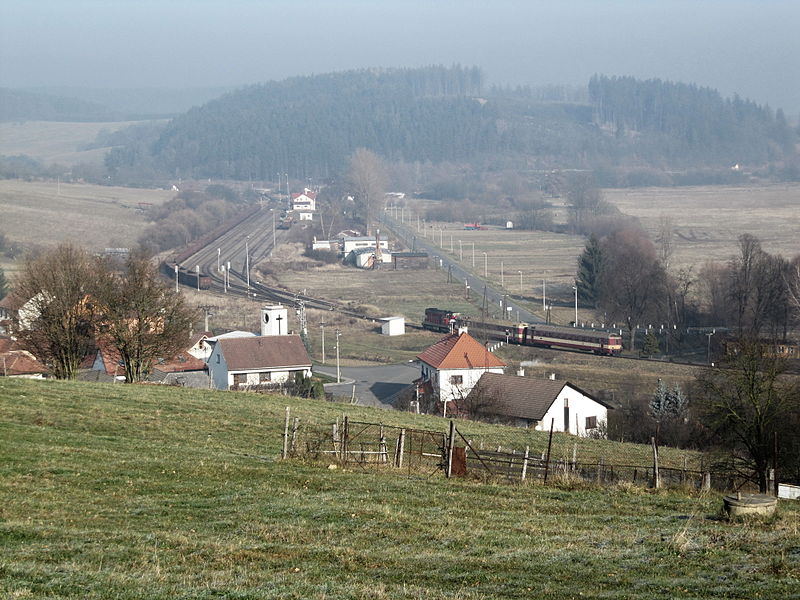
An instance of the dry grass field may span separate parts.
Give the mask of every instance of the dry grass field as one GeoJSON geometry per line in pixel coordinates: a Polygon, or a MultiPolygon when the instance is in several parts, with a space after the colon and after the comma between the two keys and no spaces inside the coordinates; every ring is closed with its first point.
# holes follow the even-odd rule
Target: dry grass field
{"type": "Polygon", "coordinates": [[[46,163],[56,163],[68,166],[80,163],[101,164],[108,148],[103,148],[81,151],[80,147],[93,142],[100,131],[114,132],[133,124],[136,122],[67,122],[28,121],[0,123],[0,155],[26,155],[46,163]]]}
{"type": "Polygon", "coordinates": [[[676,228],[673,263],[678,267],[694,265],[698,267],[707,260],[726,261],[736,253],[737,237],[746,232],[760,238],[765,251],[790,257],[800,253],[800,184],[774,184],[748,187],[716,186],[666,188],[614,189],[604,191],[605,198],[625,213],[639,218],[646,230],[654,237],[662,214],[671,217],[676,228]]]}
{"type": "MultiPolygon", "coordinates": [[[[138,207],[140,202],[159,204],[173,197],[175,192],[164,190],[153,190],[79,184],[68,184],[52,182],[27,182],[16,180],[0,180],[0,211],[3,216],[0,226],[0,230],[12,244],[19,244],[26,247],[35,246],[47,246],[66,241],[74,242],[91,250],[98,250],[108,247],[126,247],[133,244],[147,223],[138,207]]],[[[13,271],[13,263],[0,265],[13,271]]]]}

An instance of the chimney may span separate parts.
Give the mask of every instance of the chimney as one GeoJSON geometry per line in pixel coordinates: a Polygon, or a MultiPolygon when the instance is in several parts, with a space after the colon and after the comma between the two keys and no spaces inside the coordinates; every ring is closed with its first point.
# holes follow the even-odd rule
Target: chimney
{"type": "Polygon", "coordinates": [[[517,376],[522,377],[526,376],[525,375],[525,371],[524,368],[519,368],[517,371],[517,376]]]}
{"type": "Polygon", "coordinates": [[[550,373],[548,378],[553,381],[556,380],[556,373],[552,372],[554,373],[550,373]]]}

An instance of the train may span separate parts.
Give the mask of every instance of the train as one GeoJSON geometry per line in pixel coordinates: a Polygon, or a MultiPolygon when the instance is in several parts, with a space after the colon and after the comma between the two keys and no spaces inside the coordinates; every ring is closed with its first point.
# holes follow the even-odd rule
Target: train
{"type": "Polygon", "coordinates": [[[617,333],[588,329],[542,324],[519,323],[506,325],[496,323],[472,321],[455,312],[432,308],[425,310],[423,327],[430,330],[448,332],[466,326],[475,332],[479,331],[491,339],[522,345],[585,351],[605,355],[618,355],[622,349],[622,337],[617,333]]]}
{"type": "MultiPolygon", "coordinates": [[[[210,289],[212,282],[211,277],[201,272],[198,284],[198,273],[193,269],[187,269],[179,265],[178,270],[178,282],[183,285],[204,290],[210,289]]],[[[161,270],[164,275],[172,279],[175,277],[175,263],[169,262],[161,262],[161,270]]]]}
{"type": "Polygon", "coordinates": [[[453,330],[454,326],[461,317],[460,313],[434,308],[426,308],[425,316],[421,326],[425,329],[440,332],[449,332],[453,330]]]}

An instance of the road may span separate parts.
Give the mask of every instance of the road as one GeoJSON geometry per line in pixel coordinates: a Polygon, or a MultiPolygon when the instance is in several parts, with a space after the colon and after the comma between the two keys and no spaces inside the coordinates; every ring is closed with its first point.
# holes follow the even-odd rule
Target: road
{"type": "Polygon", "coordinates": [[[511,308],[507,316],[516,322],[543,323],[543,319],[537,316],[518,304],[512,297],[490,286],[481,278],[465,269],[458,261],[448,256],[446,251],[424,238],[420,238],[415,231],[384,213],[384,222],[392,229],[395,234],[404,239],[407,245],[414,248],[427,251],[435,265],[446,271],[449,267],[454,278],[469,285],[471,293],[480,300],[483,296],[484,287],[486,287],[486,298],[492,314],[499,313],[505,297],[505,308],[511,308]]]}
{"type": "MultiPolygon", "coordinates": [[[[389,409],[393,409],[394,396],[420,376],[419,364],[415,362],[407,362],[398,364],[369,367],[344,367],[340,368],[343,384],[325,384],[325,391],[340,397],[351,397],[354,383],[357,404],[389,409]]],[[[336,365],[314,365],[314,373],[323,373],[332,377],[336,376],[336,365]]]]}

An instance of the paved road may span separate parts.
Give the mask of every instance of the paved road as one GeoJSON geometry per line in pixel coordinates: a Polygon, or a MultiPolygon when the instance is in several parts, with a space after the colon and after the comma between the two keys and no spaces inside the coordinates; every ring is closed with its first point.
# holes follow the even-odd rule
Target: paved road
{"type": "MultiPolygon", "coordinates": [[[[332,393],[336,396],[351,396],[354,383],[357,404],[390,409],[395,408],[391,403],[395,394],[412,383],[412,381],[420,376],[419,366],[415,361],[390,365],[384,365],[372,367],[344,367],[340,368],[343,384],[325,384],[326,392],[332,393]]],[[[314,371],[335,377],[336,373],[335,365],[315,365],[314,371]]]]}
{"type": "Polygon", "coordinates": [[[470,288],[472,295],[480,300],[483,295],[484,286],[486,286],[486,294],[491,314],[500,314],[501,302],[505,295],[506,307],[513,309],[509,313],[513,320],[531,323],[544,323],[543,319],[535,315],[521,306],[510,296],[488,285],[483,279],[468,271],[457,261],[447,255],[446,251],[424,238],[420,238],[412,229],[400,223],[386,213],[384,217],[385,223],[398,235],[404,238],[408,246],[412,247],[412,240],[415,236],[414,248],[426,250],[432,258],[432,262],[446,270],[450,267],[452,276],[462,282],[466,281],[470,288]]]}

